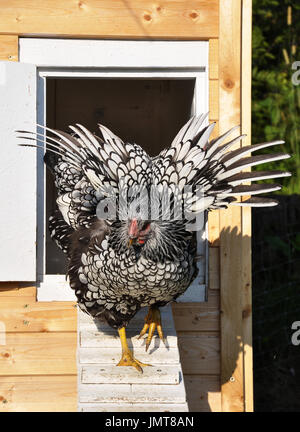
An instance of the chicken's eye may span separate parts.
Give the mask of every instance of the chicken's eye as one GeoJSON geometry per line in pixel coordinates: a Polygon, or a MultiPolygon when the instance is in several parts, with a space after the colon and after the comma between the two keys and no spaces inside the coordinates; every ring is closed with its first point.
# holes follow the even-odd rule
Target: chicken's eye
{"type": "Polygon", "coordinates": [[[145,232],[149,231],[150,227],[150,222],[146,221],[148,222],[144,222],[144,224],[142,226],[141,231],[147,231],[145,232]]]}

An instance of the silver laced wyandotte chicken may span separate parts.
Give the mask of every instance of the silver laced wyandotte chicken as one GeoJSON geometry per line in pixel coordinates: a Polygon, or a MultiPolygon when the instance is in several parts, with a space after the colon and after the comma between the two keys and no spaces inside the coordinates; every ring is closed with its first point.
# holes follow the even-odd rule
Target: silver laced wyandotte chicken
{"type": "Polygon", "coordinates": [[[47,128],[48,136],[21,131],[21,139],[46,141],[45,163],[53,174],[58,195],[57,209],[49,221],[51,237],[67,255],[68,267],[67,273],[71,288],[75,290],[79,307],[93,317],[104,321],[119,332],[122,348],[122,356],[118,366],[132,366],[141,372],[144,365],[134,357],[128,346],[125,329],[132,318],[142,307],[150,307],[140,336],[147,333],[146,350],[156,329],[162,341],[163,337],[159,308],[173,301],[185,292],[197,274],[195,232],[189,228],[191,220],[206,211],[228,207],[229,205],[270,206],[278,204],[274,199],[257,197],[258,194],[279,190],[281,185],[268,183],[248,184],[252,181],[276,178],[291,175],[283,171],[244,171],[247,167],[290,157],[285,153],[250,155],[255,151],[284,143],[277,141],[232,149],[243,137],[227,140],[234,128],[218,138],[209,140],[215,124],[204,126],[207,115],[199,115],[191,118],[182,128],[169,146],[153,159],[138,145],[125,142],[105,127],[99,124],[101,137],[94,135],[82,125],[70,126],[71,134],[47,128]],[[174,213],[175,207],[186,210],[174,213]],[[170,210],[166,212],[166,201],[170,204],[170,210]],[[243,195],[256,197],[240,199],[243,195]]]}

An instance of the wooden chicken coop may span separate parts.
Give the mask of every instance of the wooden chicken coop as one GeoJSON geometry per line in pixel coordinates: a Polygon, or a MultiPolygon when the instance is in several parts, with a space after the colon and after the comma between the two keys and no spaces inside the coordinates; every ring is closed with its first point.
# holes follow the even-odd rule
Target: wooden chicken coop
{"type": "MultiPolygon", "coordinates": [[[[233,126],[240,125],[240,134],[248,134],[242,145],[251,144],[251,0],[130,0],[126,1],[90,0],[46,0],[2,0],[0,10],[0,98],[1,176],[0,329],[0,411],[77,411],[79,393],[77,356],[79,348],[78,329],[77,311],[74,300],[64,288],[64,258],[55,251],[46,233],[45,221],[54,203],[53,185],[43,170],[43,166],[30,150],[17,148],[12,130],[26,128],[37,122],[61,128],[78,121],[93,130],[98,122],[105,124],[121,136],[133,137],[151,153],[155,154],[162,144],[168,145],[173,135],[192,113],[209,111],[209,122],[216,121],[215,135],[223,133],[233,126]],[[37,210],[42,205],[42,214],[37,210]]],[[[172,305],[170,329],[175,324],[176,347],[184,380],[185,395],[189,411],[253,411],[251,315],[251,213],[248,208],[234,207],[229,210],[209,212],[202,247],[205,258],[199,283],[182,301],[172,305]]],[[[114,400],[106,400],[110,409],[114,408],[114,400]]],[[[141,411],[144,404],[135,401],[141,411]]],[[[170,397],[163,402],[175,403],[170,397]]],[[[149,403],[142,394],[141,401],[149,403]]]]}

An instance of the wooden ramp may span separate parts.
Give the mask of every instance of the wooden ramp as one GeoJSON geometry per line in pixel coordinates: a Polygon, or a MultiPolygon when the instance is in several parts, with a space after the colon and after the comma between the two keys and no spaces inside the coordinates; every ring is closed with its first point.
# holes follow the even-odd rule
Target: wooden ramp
{"type": "Polygon", "coordinates": [[[115,367],[121,356],[121,344],[117,333],[108,326],[95,321],[83,312],[79,311],[78,316],[78,348],[77,353],[78,375],[78,410],[86,412],[90,411],[107,412],[119,411],[130,412],[144,411],[153,412],[184,412],[188,411],[184,384],[177,343],[177,337],[174,325],[171,307],[167,306],[161,309],[162,321],[166,342],[165,346],[156,335],[153,339],[147,353],[145,349],[145,338],[138,340],[137,336],[143,326],[146,309],[141,310],[133,319],[127,329],[127,335],[129,346],[133,349],[135,357],[144,363],[150,363],[152,367],[144,367],[143,375],[131,367],[115,367]]]}

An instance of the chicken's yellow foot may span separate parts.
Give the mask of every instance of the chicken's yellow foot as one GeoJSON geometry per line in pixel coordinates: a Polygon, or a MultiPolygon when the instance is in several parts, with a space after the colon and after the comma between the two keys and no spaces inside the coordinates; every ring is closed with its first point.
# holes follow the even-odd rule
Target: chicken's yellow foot
{"type": "Polygon", "coordinates": [[[158,334],[161,340],[165,343],[165,341],[162,329],[161,321],[161,317],[159,308],[155,306],[150,306],[149,309],[148,313],[145,319],[145,323],[143,328],[141,332],[140,333],[139,338],[146,334],[149,328],[149,330],[146,342],[146,351],[147,351],[150,345],[155,329],[157,329],[158,334]]]}
{"type": "Polygon", "coordinates": [[[144,373],[143,372],[142,366],[152,366],[148,364],[145,364],[134,358],[132,351],[129,348],[127,343],[126,332],[125,327],[122,327],[122,328],[118,330],[121,342],[122,348],[122,357],[120,361],[117,365],[118,366],[132,366],[136,368],[140,373],[144,373]]]}

